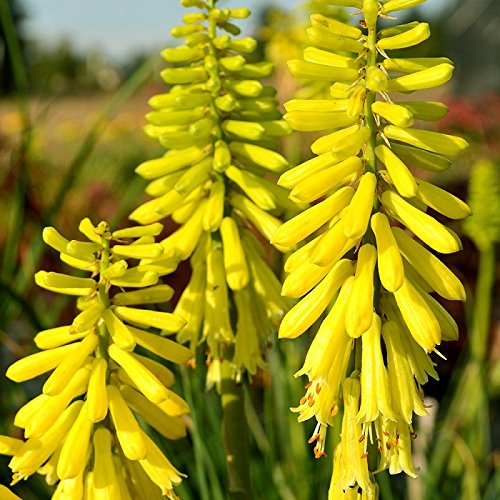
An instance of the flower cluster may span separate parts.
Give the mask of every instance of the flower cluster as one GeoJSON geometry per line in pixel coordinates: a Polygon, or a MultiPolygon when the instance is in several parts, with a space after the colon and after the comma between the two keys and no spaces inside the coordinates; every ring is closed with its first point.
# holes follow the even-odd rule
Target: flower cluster
{"type": "Polygon", "coordinates": [[[414,127],[416,121],[436,121],[447,113],[446,105],[436,102],[403,100],[392,92],[407,93],[444,84],[452,76],[453,64],[446,58],[405,59],[389,57],[387,53],[416,45],[430,37],[427,23],[414,22],[377,30],[378,18],[418,4],[424,0],[331,0],[330,4],[355,7],[364,15],[359,28],[316,14],[306,32],[311,46],[303,51],[303,60],[290,60],[289,69],[297,78],[331,82],[331,100],[294,100],[287,103],[285,118],[294,129],[302,131],[330,131],[311,144],[315,157],[283,174],[277,183],[291,190],[290,199],[301,203],[318,202],[283,225],[273,234],[272,243],[292,251],[284,268],[289,273],[283,285],[283,295],[302,299],[284,316],[279,333],[281,338],[296,338],[322,317],[320,325],[301,370],[295,375],[308,375],[307,391],[296,410],[301,421],[315,416],[318,423],[312,439],[317,457],[324,455],[326,430],[344,402],[341,441],[335,451],[330,498],[361,490],[370,497],[377,494],[372,474],[382,469],[416,475],[411,458],[412,415],[426,415],[420,386],[437,374],[429,356],[443,340],[457,339],[457,324],[431,294],[435,293],[449,300],[466,300],[462,283],[428,248],[447,255],[462,248],[458,236],[426,212],[428,208],[454,220],[468,216],[469,207],[451,194],[413,175],[407,167],[417,167],[437,173],[451,166],[448,157],[460,154],[469,145],[461,138],[414,127]],[[367,455],[370,443],[380,451],[375,469],[369,469],[367,455]]]}
{"type": "Polygon", "coordinates": [[[187,403],[170,389],[174,381],[173,373],[160,363],[135,351],[137,346],[173,363],[185,363],[193,356],[189,349],[165,337],[182,329],[186,321],[175,314],[149,309],[147,305],[166,302],[174,292],[169,286],[158,283],[159,277],[154,260],[162,257],[163,247],[153,240],[163,229],[160,223],[109,232],[106,222],[94,227],[89,219],[83,219],[78,227],[88,241],[67,240],[52,227],[44,228],[43,237],[45,242],[60,253],[61,260],[76,269],[91,273],[91,277],[84,278],[40,270],[35,276],[36,283],[47,290],[77,297],[78,314],[71,324],[39,332],[34,339],[40,351],[16,362],[7,369],[7,377],[16,382],[23,382],[52,371],[43,385],[43,393],[24,405],[15,416],[14,425],[23,429],[26,441],[0,436],[0,453],[13,456],[9,465],[13,472],[13,484],[37,472],[44,475],[49,485],[58,483],[54,498],[160,498],[164,495],[171,499],[177,498],[172,487],[179,484],[182,476],[140,426],[137,416],[168,439],[179,439],[187,434],[182,416],[190,412],[187,403]],[[129,267],[129,259],[139,260],[139,264],[129,267]]]}
{"type": "Polygon", "coordinates": [[[280,296],[281,285],[267,264],[256,233],[269,240],[281,223],[279,216],[286,211],[298,211],[297,205],[288,199],[287,190],[266,179],[266,174],[281,174],[288,166],[286,159],[277,152],[278,142],[273,138],[289,134],[291,130],[278,111],[274,88],[262,84],[259,80],[272,74],[273,65],[267,62],[248,63],[244,55],[254,53],[258,43],[252,38],[232,38],[241,31],[231,21],[247,17],[250,13],[247,8],[217,9],[214,1],[183,0],[183,5],[201,10],[184,16],[185,25],[173,28],[172,36],[186,39],[183,46],[163,50],[162,57],[174,65],[160,72],[163,80],[172,86],[168,93],[154,96],[148,101],[154,110],[147,115],[146,133],[160,141],[168,150],[162,157],[144,162],[135,171],[150,182],[145,192],[153,198],[137,208],[129,218],[142,224],[150,224],[169,216],[181,226],[161,243],[166,261],[191,259],[193,274],[174,311],[188,320],[178,337],[179,341],[190,342],[192,348],[201,342],[206,342],[208,349],[209,380],[218,381],[219,361],[226,356],[235,364],[237,377],[244,371],[252,375],[263,362],[262,345],[287,308],[287,301],[280,296]],[[234,346],[234,354],[228,354],[227,346],[234,346]]]}

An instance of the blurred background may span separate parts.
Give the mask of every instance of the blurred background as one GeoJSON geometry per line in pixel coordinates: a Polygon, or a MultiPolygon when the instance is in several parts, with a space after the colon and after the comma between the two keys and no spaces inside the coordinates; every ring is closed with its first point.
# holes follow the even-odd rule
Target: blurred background
{"type": "MultiPolygon", "coordinates": [[[[109,1],[0,0],[0,434],[20,435],[10,422],[18,408],[41,390],[39,381],[18,386],[4,377],[6,366],[35,349],[31,340],[37,331],[57,325],[72,314],[65,299],[51,297],[34,288],[33,273],[40,268],[61,270],[52,253],[44,248],[40,232],[45,225],[56,225],[67,238],[76,237],[78,221],[89,215],[94,223],[107,218],[115,227],[126,224],[126,215],[142,201],[144,184],[133,171],[140,162],[161,155],[163,149],[142,133],[148,98],[165,90],[158,73],[165,65],[157,55],[161,48],[180,44],[168,34],[186,12],[177,0],[109,1]]],[[[451,111],[434,126],[436,130],[464,135],[473,147],[446,172],[429,179],[471,203],[474,215],[464,224],[454,223],[450,226],[463,237],[464,251],[443,259],[465,282],[469,299],[466,304],[444,303],[460,327],[460,340],[441,347],[446,361],[436,357],[441,380],[425,386],[431,417],[417,420],[416,460],[422,471],[417,480],[379,474],[382,499],[500,498],[500,419],[498,401],[500,390],[500,317],[495,249],[500,239],[500,2],[496,0],[429,0],[421,6],[402,13],[397,21],[424,20],[431,24],[432,38],[416,48],[401,52],[401,57],[449,56],[456,64],[455,78],[445,86],[419,97],[445,101],[451,111]]],[[[315,462],[307,445],[312,423],[299,425],[289,410],[302,395],[302,381],[290,377],[299,368],[309,339],[272,346],[269,355],[269,371],[260,373],[248,388],[248,416],[251,428],[255,498],[314,499],[325,497],[331,472],[330,458],[315,462]]],[[[311,97],[322,92],[322,88],[300,87],[288,73],[285,60],[300,57],[308,15],[319,10],[344,20],[351,19],[347,11],[302,1],[225,0],[220,6],[252,8],[253,16],[241,24],[243,34],[259,39],[259,56],[271,59],[277,65],[273,82],[283,103],[298,92],[311,97]]],[[[193,407],[191,438],[168,446],[177,466],[191,477],[180,491],[182,498],[224,499],[225,470],[220,441],[218,400],[214,393],[204,394],[204,375],[202,367],[196,374],[181,372],[178,385],[193,407]]],[[[294,163],[309,159],[312,134],[295,134],[281,146],[294,163]]],[[[49,499],[51,490],[39,476],[14,489],[24,499],[49,499]]],[[[9,484],[8,458],[0,456],[0,483],[9,484]]],[[[168,281],[175,286],[184,282],[189,271],[182,266],[168,281]]]]}

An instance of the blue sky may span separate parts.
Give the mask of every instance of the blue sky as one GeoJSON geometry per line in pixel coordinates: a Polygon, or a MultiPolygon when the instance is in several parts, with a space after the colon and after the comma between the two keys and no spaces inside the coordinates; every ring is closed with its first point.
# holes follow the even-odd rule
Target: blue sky
{"type": "MultiPolygon", "coordinates": [[[[107,55],[122,61],[129,53],[158,50],[163,47],[168,39],[170,28],[180,23],[185,10],[177,0],[22,0],[27,16],[26,28],[38,39],[43,39],[50,43],[65,37],[71,39],[75,47],[82,51],[97,48],[107,55]]],[[[256,12],[261,5],[272,4],[290,8],[300,3],[304,0],[240,0],[225,0],[220,4],[237,7],[244,5],[256,12]]],[[[435,10],[446,3],[446,0],[428,0],[429,9],[435,10]]],[[[252,23],[247,21],[243,26],[247,32],[251,31],[252,23]]]]}

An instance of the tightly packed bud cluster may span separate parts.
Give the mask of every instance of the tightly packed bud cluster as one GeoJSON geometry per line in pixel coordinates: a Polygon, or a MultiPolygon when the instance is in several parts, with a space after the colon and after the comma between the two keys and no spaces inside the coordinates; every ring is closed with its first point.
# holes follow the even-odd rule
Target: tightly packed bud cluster
{"type": "Polygon", "coordinates": [[[431,294],[435,293],[449,300],[465,300],[465,291],[459,279],[426,247],[444,255],[461,249],[459,237],[425,211],[430,209],[454,220],[468,216],[469,207],[454,196],[411,173],[410,166],[438,173],[452,164],[447,157],[458,155],[469,146],[464,139],[414,127],[414,121],[436,121],[447,113],[445,104],[405,99],[393,94],[433,88],[450,80],[453,64],[446,58],[393,59],[393,51],[413,46],[429,38],[429,25],[415,22],[377,30],[377,18],[419,4],[424,0],[391,0],[383,3],[375,0],[326,0],[321,3],[358,8],[363,17],[359,28],[319,15],[313,15],[307,33],[310,44],[303,52],[303,59],[289,62],[290,71],[298,78],[331,82],[331,100],[293,100],[287,103],[285,118],[294,129],[304,131],[330,131],[312,144],[314,158],[284,173],[277,183],[291,190],[290,198],[299,203],[318,202],[283,225],[273,234],[272,243],[293,252],[284,266],[288,274],[283,287],[283,295],[302,299],[284,316],[279,333],[281,338],[296,338],[324,315],[299,375],[308,375],[307,391],[296,411],[300,413],[299,421],[315,417],[318,423],[310,442],[316,442],[315,456],[324,455],[326,430],[344,402],[341,441],[335,451],[330,498],[362,494],[374,498],[378,492],[372,474],[383,469],[415,475],[411,457],[412,414],[426,415],[420,387],[431,377],[438,378],[429,354],[444,340],[456,340],[458,333],[457,324],[431,294]],[[378,453],[378,460],[367,459],[368,453],[378,453]]]}
{"type": "Polygon", "coordinates": [[[185,25],[173,28],[172,36],[186,39],[183,46],[163,50],[162,56],[175,66],[162,70],[161,77],[171,87],[168,93],[154,96],[149,102],[154,110],[147,115],[146,133],[169,149],[162,157],[142,163],[135,171],[150,182],[145,192],[154,198],[139,207],[131,215],[131,219],[143,224],[153,223],[171,215],[180,227],[161,242],[165,262],[191,259],[193,274],[174,311],[188,321],[177,337],[182,342],[190,342],[192,348],[204,341],[208,347],[209,380],[219,380],[220,359],[229,356],[239,377],[244,370],[253,375],[263,363],[262,345],[287,308],[287,301],[280,296],[281,285],[265,261],[262,246],[254,235],[259,232],[267,241],[281,224],[279,217],[285,211],[297,212],[299,207],[288,199],[288,191],[264,178],[268,174],[282,173],[288,166],[286,159],[277,152],[278,142],[273,138],[289,134],[291,129],[278,112],[274,88],[262,84],[259,80],[272,74],[272,64],[266,62],[248,63],[243,54],[253,54],[258,43],[252,38],[232,38],[241,31],[231,20],[245,18],[251,13],[246,9],[217,9],[214,1],[183,0],[184,7],[198,7],[199,11],[184,15],[185,25]],[[228,354],[227,346],[234,346],[234,354],[228,354]]]}
{"type": "Polygon", "coordinates": [[[13,472],[13,484],[37,472],[44,475],[49,484],[58,484],[53,498],[164,498],[176,499],[172,486],[181,483],[181,475],[140,426],[137,417],[168,439],[178,439],[187,435],[183,418],[190,411],[187,403],[170,389],[174,381],[173,373],[160,363],[147,356],[148,352],[174,363],[185,363],[193,356],[189,349],[165,337],[184,328],[185,320],[174,314],[148,309],[148,305],[168,301],[174,292],[169,286],[158,283],[159,277],[154,259],[161,257],[164,248],[153,240],[163,229],[159,223],[110,232],[105,222],[94,227],[89,219],[83,219],[79,228],[89,241],[67,240],[50,226],[43,231],[44,241],[60,253],[61,260],[70,266],[91,273],[91,277],[85,278],[51,272],[39,271],[35,277],[36,283],[47,290],[77,297],[77,306],[80,311],[71,324],[39,332],[34,339],[40,351],[16,362],[7,369],[7,377],[16,382],[22,382],[52,372],[43,385],[43,393],[25,404],[16,414],[14,424],[24,430],[25,441],[0,435],[0,453],[13,456],[9,465],[13,472]],[[139,260],[139,264],[129,267],[129,259],[139,260]],[[143,354],[135,353],[136,345],[145,350],[143,354]]]}

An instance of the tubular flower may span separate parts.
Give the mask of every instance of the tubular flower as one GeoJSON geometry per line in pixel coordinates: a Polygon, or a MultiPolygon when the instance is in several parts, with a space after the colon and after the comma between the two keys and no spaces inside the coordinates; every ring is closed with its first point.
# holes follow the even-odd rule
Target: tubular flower
{"type": "Polygon", "coordinates": [[[296,338],[317,321],[321,322],[302,369],[295,375],[308,375],[307,391],[297,410],[301,421],[315,416],[318,423],[311,441],[316,443],[315,456],[323,456],[325,434],[343,399],[344,413],[341,442],[335,453],[331,497],[337,498],[338,494],[376,496],[371,474],[387,468],[391,474],[402,470],[414,476],[410,442],[412,415],[426,415],[420,388],[430,376],[438,378],[429,355],[444,340],[457,339],[457,324],[431,294],[435,293],[448,300],[466,300],[463,284],[434,254],[456,252],[462,247],[456,234],[425,212],[428,207],[453,220],[467,217],[470,208],[453,195],[413,175],[411,166],[438,173],[451,165],[447,157],[456,156],[469,146],[462,138],[412,127],[415,120],[434,121],[446,115],[447,107],[437,102],[399,100],[392,92],[408,93],[445,84],[454,72],[452,62],[444,58],[402,59],[394,51],[419,44],[430,36],[427,23],[410,23],[377,30],[378,18],[418,4],[423,0],[345,0],[329,0],[328,4],[358,8],[364,17],[359,28],[316,14],[311,16],[311,27],[306,30],[311,47],[305,48],[303,60],[290,60],[289,69],[297,78],[330,82],[331,100],[294,99],[286,104],[285,118],[295,131],[327,131],[310,146],[316,156],[282,174],[277,183],[291,190],[290,199],[315,204],[279,227],[270,240],[275,246],[292,252],[284,266],[288,273],[283,286],[283,294],[300,300],[284,317],[279,332],[280,338],[296,338]],[[360,463],[353,433],[362,441],[377,436],[383,450],[374,469],[360,463]],[[349,365],[355,370],[347,380],[349,365]]]}
{"type": "Polygon", "coordinates": [[[184,0],[183,6],[199,8],[200,12],[185,14],[185,25],[172,29],[172,36],[185,39],[184,45],[163,50],[162,57],[173,66],[162,70],[161,77],[171,87],[168,93],[155,96],[148,102],[154,110],[147,115],[146,133],[160,142],[168,150],[162,157],[144,162],[135,171],[150,182],[145,192],[153,198],[137,208],[129,218],[142,224],[151,224],[169,216],[181,226],[160,243],[163,249],[163,257],[152,264],[160,270],[162,263],[190,259],[193,272],[189,283],[182,294],[174,312],[188,320],[177,336],[180,342],[189,342],[192,349],[201,342],[206,342],[208,349],[209,381],[217,381],[216,368],[223,356],[232,361],[237,378],[246,370],[251,376],[263,363],[263,348],[267,337],[289,306],[280,293],[280,283],[266,263],[261,245],[253,233],[260,233],[267,241],[281,224],[280,216],[286,211],[298,212],[299,206],[287,198],[287,190],[266,179],[267,174],[281,174],[288,166],[287,160],[276,151],[278,144],[274,138],[291,134],[291,129],[277,109],[276,91],[259,81],[272,73],[273,65],[267,62],[248,63],[245,56],[255,51],[258,42],[251,38],[233,38],[241,31],[232,21],[250,16],[248,9],[215,8],[216,1],[205,2],[184,0]]]}
{"type": "Polygon", "coordinates": [[[110,232],[105,222],[94,227],[89,219],[84,219],[78,227],[88,241],[67,240],[52,227],[44,228],[43,240],[61,254],[61,260],[75,268],[90,273],[90,277],[84,278],[40,270],[35,276],[36,283],[45,289],[63,294],[77,296],[78,313],[71,324],[39,332],[33,340],[41,351],[16,362],[7,369],[7,378],[20,383],[51,371],[43,386],[43,393],[24,405],[15,416],[14,425],[24,429],[25,441],[0,436],[0,453],[13,456],[9,465],[13,472],[13,484],[37,472],[45,475],[49,484],[58,483],[53,498],[140,498],[140,488],[132,473],[129,462],[139,465],[143,472],[141,482],[146,484],[154,498],[164,495],[171,499],[177,498],[172,488],[181,482],[181,475],[153,444],[139,425],[137,418],[141,418],[168,439],[179,439],[187,434],[182,416],[190,411],[187,403],[169,388],[175,381],[172,372],[158,362],[133,352],[137,345],[168,361],[183,364],[193,357],[190,350],[158,334],[173,334],[185,326],[185,320],[175,314],[143,308],[144,305],[168,301],[174,292],[170,287],[159,283],[159,273],[151,270],[151,264],[128,265],[128,259],[146,259],[150,262],[163,258],[163,247],[153,241],[163,228],[159,223],[110,232]]]}

